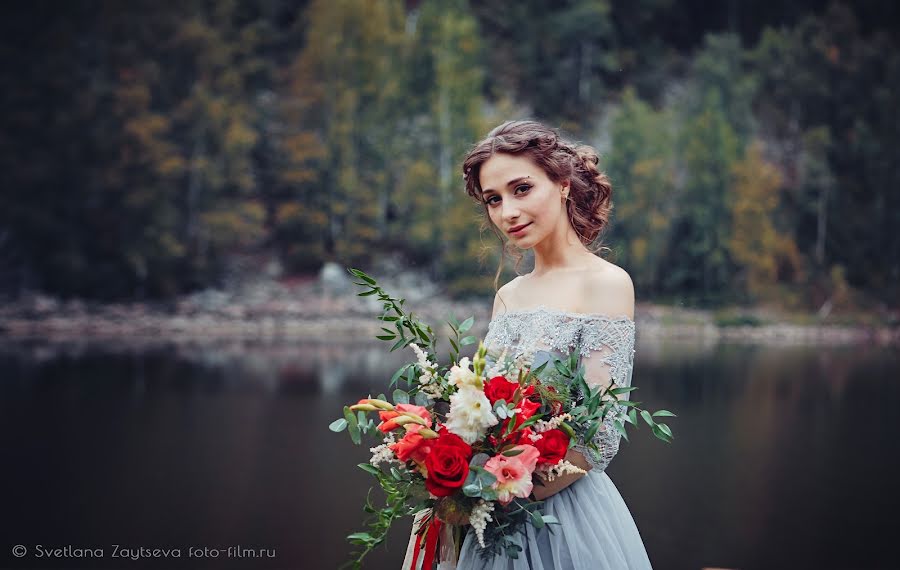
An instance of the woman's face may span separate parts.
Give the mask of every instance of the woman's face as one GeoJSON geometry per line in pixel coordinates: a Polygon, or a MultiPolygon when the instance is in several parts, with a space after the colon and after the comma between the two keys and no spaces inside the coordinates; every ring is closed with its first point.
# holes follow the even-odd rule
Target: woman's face
{"type": "Polygon", "coordinates": [[[518,248],[529,249],[557,230],[567,219],[561,191],[563,184],[552,182],[544,171],[528,157],[497,152],[481,165],[479,180],[487,210],[491,220],[518,248]]]}

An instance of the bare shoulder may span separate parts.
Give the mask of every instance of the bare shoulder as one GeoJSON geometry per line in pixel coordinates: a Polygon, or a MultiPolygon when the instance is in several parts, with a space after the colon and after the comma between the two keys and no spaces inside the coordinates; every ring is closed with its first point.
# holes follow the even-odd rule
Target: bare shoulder
{"type": "Polygon", "coordinates": [[[518,276],[499,288],[494,299],[492,314],[492,319],[496,316],[512,309],[513,304],[511,302],[514,296],[516,288],[518,287],[522,276],[518,276]]]}
{"type": "Polygon", "coordinates": [[[585,312],[605,314],[612,316],[625,316],[634,319],[635,292],[633,282],[628,272],[623,268],[605,260],[601,261],[593,270],[584,273],[584,279],[582,286],[581,305],[585,312]]]}

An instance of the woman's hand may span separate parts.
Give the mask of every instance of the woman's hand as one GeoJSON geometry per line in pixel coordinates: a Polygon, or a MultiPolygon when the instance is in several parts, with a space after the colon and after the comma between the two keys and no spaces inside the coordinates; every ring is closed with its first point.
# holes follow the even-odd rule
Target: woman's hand
{"type": "MultiPolygon", "coordinates": [[[[543,485],[535,485],[532,494],[536,500],[544,500],[549,497],[554,495],[584,476],[583,474],[567,474],[555,478],[553,481],[547,482],[545,481],[543,485]]],[[[564,459],[569,462],[585,471],[590,471],[592,467],[583,454],[573,449],[569,449],[564,459]]]]}

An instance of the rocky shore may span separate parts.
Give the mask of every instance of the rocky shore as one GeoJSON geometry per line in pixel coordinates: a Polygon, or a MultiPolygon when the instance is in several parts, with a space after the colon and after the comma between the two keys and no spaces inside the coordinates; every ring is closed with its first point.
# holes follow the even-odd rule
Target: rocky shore
{"type": "MultiPolygon", "coordinates": [[[[326,266],[318,277],[294,279],[274,279],[263,276],[236,284],[226,290],[209,290],[188,295],[165,304],[140,302],[96,304],[79,300],[64,301],[35,293],[12,302],[0,303],[0,338],[59,340],[88,339],[140,339],[195,343],[219,339],[292,340],[332,342],[343,340],[356,342],[380,335],[382,304],[373,296],[356,296],[362,289],[352,283],[345,271],[337,266],[326,266]]],[[[723,318],[722,313],[651,304],[638,304],[635,317],[639,337],[650,338],[778,344],[787,343],[900,345],[900,327],[896,324],[795,324],[776,316],[757,312],[723,318]]],[[[471,334],[483,335],[490,317],[491,299],[463,302],[448,300],[429,280],[412,271],[398,271],[378,280],[380,285],[393,296],[405,299],[404,308],[443,333],[450,332],[446,322],[451,315],[461,320],[474,315],[476,323],[471,334]]]]}

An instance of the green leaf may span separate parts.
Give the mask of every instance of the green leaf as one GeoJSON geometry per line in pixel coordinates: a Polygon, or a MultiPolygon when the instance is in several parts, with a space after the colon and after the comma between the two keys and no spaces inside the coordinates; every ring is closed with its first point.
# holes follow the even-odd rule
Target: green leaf
{"type": "Polygon", "coordinates": [[[398,389],[393,392],[392,397],[395,405],[398,404],[409,404],[409,395],[405,390],[398,389]]]}
{"type": "Polygon", "coordinates": [[[637,414],[636,409],[632,408],[628,413],[629,422],[636,426],[638,425],[637,418],[637,414]]]}
{"type": "Polygon", "coordinates": [[[477,337],[473,336],[466,336],[460,340],[460,345],[468,345],[473,344],[478,341],[477,337]]]}
{"type": "Polygon", "coordinates": [[[362,463],[357,465],[359,468],[371,474],[376,476],[381,474],[381,472],[378,468],[374,466],[369,463],[362,463]]]}
{"type": "Polygon", "coordinates": [[[355,532],[352,534],[348,534],[346,539],[350,541],[361,542],[365,543],[373,540],[372,535],[366,532],[355,532]]]}
{"type": "Polygon", "coordinates": [[[652,427],[656,424],[655,423],[650,414],[647,410],[642,410],[640,415],[648,425],[652,427]]]}
{"type": "Polygon", "coordinates": [[[559,427],[559,428],[567,434],[570,438],[570,439],[574,439],[576,436],[574,431],[572,427],[566,423],[562,422],[559,427]]]}
{"type": "Polygon", "coordinates": [[[667,410],[658,410],[651,415],[654,417],[677,417],[675,414],[667,410]]]}
{"type": "Polygon", "coordinates": [[[540,529],[545,526],[545,522],[543,518],[539,512],[534,512],[528,511],[531,517],[532,523],[536,529],[540,529]]]}
{"type": "Polygon", "coordinates": [[[502,452],[502,455],[508,457],[512,457],[516,456],[520,454],[525,450],[521,449],[517,449],[513,448],[506,451],[502,452]]]}
{"type": "Polygon", "coordinates": [[[392,334],[390,335],[376,335],[375,339],[376,338],[380,340],[388,341],[396,339],[396,335],[392,334]]]}
{"type": "Polygon", "coordinates": [[[519,429],[524,429],[522,428],[528,427],[534,424],[543,417],[543,414],[534,414],[522,423],[519,429]]]}
{"type": "Polygon", "coordinates": [[[618,387],[610,390],[609,393],[613,395],[617,395],[628,393],[632,391],[637,389],[639,387],[618,387]]]}
{"type": "Polygon", "coordinates": [[[671,438],[675,438],[670,428],[667,424],[657,424],[661,431],[667,435],[671,438]]]}
{"type": "Polygon", "coordinates": [[[397,341],[398,342],[394,344],[390,350],[392,352],[403,346],[404,346],[407,341],[407,339],[405,339],[401,338],[401,339],[397,341]]]}
{"type": "Polygon", "coordinates": [[[459,347],[456,342],[452,339],[449,339],[449,341],[451,345],[453,348],[454,352],[459,353],[459,347]]]}
{"type": "Polygon", "coordinates": [[[655,436],[660,439],[668,443],[671,443],[671,438],[666,434],[663,431],[658,425],[653,425],[652,430],[655,436]]]}
{"type": "Polygon", "coordinates": [[[343,418],[333,421],[329,426],[330,430],[337,433],[342,431],[347,428],[348,424],[347,420],[343,418]]]}
{"type": "Polygon", "coordinates": [[[613,424],[615,428],[622,436],[628,442],[628,435],[625,428],[623,424],[620,420],[614,420],[613,424]]]}
{"type": "Polygon", "coordinates": [[[366,282],[371,285],[377,285],[376,281],[365,273],[363,271],[354,269],[354,275],[362,279],[366,282]]]}
{"type": "Polygon", "coordinates": [[[458,328],[459,332],[465,332],[470,329],[474,322],[474,316],[473,316],[466,319],[460,324],[458,328]]]}
{"type": "Polygon", "coordinates": [[[345,418],[348,424],[348,429],[352,442],[358,445],[361,443],[361,439],[360,432],[356,417],[350,409],[346,405],[343,410],[345,418]]]}
{"type": "Polygon", "coordinates": [[[390,386],[394,386],[400,377],[406,370],[410,365],[405,365],[400,368],[393,374],[389,384],[390,386]]]}
{"type": "Polygon", "coordinates": [[[584,441],[591,441],[598,431],[602,423],[596,420],[590,423],[590,427],[586,433],[584,437],[584,441]]]}

